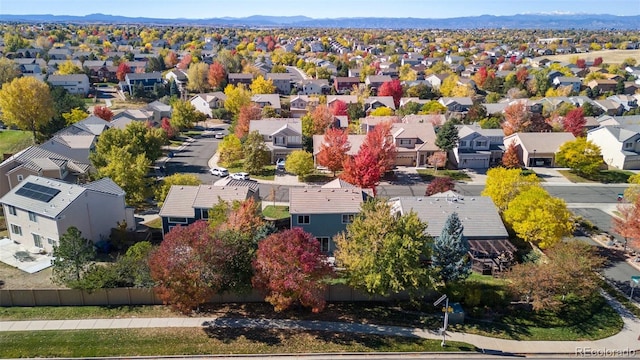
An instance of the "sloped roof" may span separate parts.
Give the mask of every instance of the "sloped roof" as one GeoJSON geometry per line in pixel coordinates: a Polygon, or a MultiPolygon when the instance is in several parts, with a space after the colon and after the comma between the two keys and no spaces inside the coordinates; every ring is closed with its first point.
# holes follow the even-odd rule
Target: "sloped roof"
{"type": "Polygon", "coordinates": [[[35,171],[39,171],[40,169],[37,164],[32,162],[33,159],[40,159],[47,158],[56,161],[66,162],[68,170],[79,173],[87,173],[92,166],[89,164],[80,162],[60,154],[52,152],[37,146],[31,146],[23,150],[5,161],[15,161],[28,169],[35,171]]]}
{"type": "Polygon", "coordinates": [[[490,198],[481,196],[475,197],[463,197],[454,193],[448,192],[425,197],[399,197],[388,200],[392,205],[392,211],[399,212],[405,214],[412,210],[417,214],[420,219],[428,224],[426,232],[433,237],[438,237],[441,233],[445,223],[450,214],[456,212],[464,227],[463,234],[469,239],[503,239],[508,238],[508,234],[496,207],[490,198]]]}
{"type": "Polygon", "coordinates": [[[559,150],[560,146],[566,142],[575,140],[575,136],[569,132],[546,132],[544,133],[534,132],[532,133],[519,133],[513,134],[505,138],[505,144],[509,143],[506,139],[513,137],[518,137],[524,149],[525,149],[531,154],[535,149],[538,154],[545,153],[555,153],[559,150]]]}
{"type": "MultiPolygon", "coordinates": [[[[347,154],[352,156],[357,154],[365,139],[367,135],[348,135],[348,141],[351,147],[347,154]]],[[[313,143],[313,156],[317,155],[320,151],[324,140],[324,135],[313,135],[312,139],[313,143]]]]}
{"type": "Polygon", "coordinates": [[[96,181],[89,183],[81,185],[85,188],[93,191],[120,196],[125,196],[125,191],[119,186],[110,178],[103,178],[96,181]]]}
{"type": "Polygon", "coordinates": [[[307,187],[303,188],[295,187],[289,189],[289,200],[290,204],[289,209],[290,214],[322,214],[359,213],[361,204],[369,195],[360,188],[338,188],[307,187]]]}
{"type": "Polygon", "coordinates": [[[299,134],[302,134],[301,120],[297,118],[270,118],[272,119],[251,120],[249,126],[249,132],[257,131],[264,136],[265,135],[269,136],[273,134],[284,126],[287,126],[291,129],[295,131],[299,134]]]}
{"type": "Polygon", "coordinates": [[[232,201],[236,200],[241,201],[246,200],[252,192],[248,186],[229,186],[207,185],[194,186],[178,185],[173,185],[164,201],[162,209],[160,211],[159,215],[163,217],[182,217],[191,218],[195,217],[195,208],[207,209],[211,208],[221,200],[226,201],[232,201]]]}
{"type": "Polygon", "coordinates": [[[87,189],[79,185],[71,184],[53,179],[30,175],[0,199],[0,203],[6,204],[50,218],[55,218],[74,201],[84,193],[87,189]],[[28,183],[44,186],[59,191],[48,201],[44,201],[17,194],[18,191],[24,187],[28,183]]]}

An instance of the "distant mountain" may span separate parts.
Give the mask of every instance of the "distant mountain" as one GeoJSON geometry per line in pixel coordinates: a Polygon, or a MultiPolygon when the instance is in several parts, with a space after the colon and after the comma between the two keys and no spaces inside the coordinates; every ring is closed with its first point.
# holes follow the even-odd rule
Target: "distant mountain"
{"type": "Polygon", "coordinates": [[[374,28],[397,29],[410,28],[427,29],[431,28],[450,29],[496,28],[517,29],[568,29],[572,28],[589,29],[640,29],[640,16],[618,16],[603,14],[522,14],[507,16],[496,16],[488,15],[441,19],[415,18],[380,18],[368,17],[317,19],[301,16],[264,16],[258,15],[240,18],[183,19],[185,18],[169,19],[119,16],[100,14],[92,14],[84,16],[56,15],[14,15],[0,14],[0,21],[7,22],[25,22],[112,23],[128,23],[170,25],[231,26],[264,27],[306,27],[329,28],[374,28]]]}

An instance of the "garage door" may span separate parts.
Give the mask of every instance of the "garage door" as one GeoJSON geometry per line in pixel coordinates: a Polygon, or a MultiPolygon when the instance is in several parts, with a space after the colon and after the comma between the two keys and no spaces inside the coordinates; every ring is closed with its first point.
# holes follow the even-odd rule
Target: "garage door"
{"type": "Polygon", "coordinates": [[[481,159],[466,159],[464,157],[458,165],[458,168],[464,168],[477,169],[488,168],[488,159],[485,158],[481,159]]]}
{"type": "Polygon", "coordinates": [[[397,156],[396,159],[396,165],[399,166],[414,166],[415,162],[415,156],[408,156],[404,155],[406,156],[397,156]]]}

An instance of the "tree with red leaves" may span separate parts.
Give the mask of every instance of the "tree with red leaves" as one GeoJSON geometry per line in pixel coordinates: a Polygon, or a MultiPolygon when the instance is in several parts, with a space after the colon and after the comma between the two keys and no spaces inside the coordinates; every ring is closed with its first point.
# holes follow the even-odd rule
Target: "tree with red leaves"
{"type": "Polygon", "coordinates": [[[584,59],[577,59],[576,62],[576,66],[581,69],[585,69],[586,67],[586,60],[584,59]]]}
{"type": "Polygon", "coordinates": [[[378,165],[382,174],[393,169],[397,153],[397,150],[395,146],[391,132],[392,123],[388,121],[379,124],[367,134],[361,148],[369,149],[378,159],[378,165]]]}
{"type": "Polygon", "coordinates": [[[252,280],[254,287],[266,293],[265,300],[272,304],[276,313],[285,310],[297,303],[305,307],[310,307],[314,313],[322,311],[325,306],[324,292],[327,286],[325,280],[333,276],[333,270],[327,262],[326,257],[321,253],[318,241],[310,234],[305,232],[300,228],[293,228],[269,236],[260,242],[253,265],[255,274],[252,280]]]}
{"type": "Polygon", "coordinates": [[[166,68],[168,69],[172,68],[177,65],[179,61],[175,52],[171,51],[165,56],[164,60],[166,68]]]}
{"type": "Polygon", "coordinates": [[[603,62],[603,58],[601,57],[596,57],[593,62],[593,66],[600,66],[603,62]]]}
{"type": "Polygon", "coordinates": [[[249,104],[241,107],[239,112],[238,119],[237,123],[234,130],[237,137],[241,139],[249,133],[249,126],[251,120],[260,120],[262,117],[262,109],[258,105],[254,104],[249,104]]]}
{"type": "Polygon", "coordinates": [[[527,69],[524,67],[522,67],[517,70],[516,75],[517,82],[523,87],[524,87],[524,85],[528,79],[529,74],[527,69]]]}
{"type": "Polygon", "coordinates": [[[179,62],[176,66],[179,69],[183,70],[187,70],[192,60],[192,56],[190,53],[186,53],[179,62]]]}
{"type": "Polygon", "coordinates": [[[586,120],[584,116],[584,113],[582,108],[579,107],[568,112],[565,117],[563,123],[564,130],[567,132],[571,132],[576,137],[584,136],[585,132],[585,128],[586,120]]]}
{"type": "Polygon", "coordinates": [[[473,77],[473,79],[476,84],[479,88],[484,88],[484,85],[486,80],[488,76],[488,72],[486,66],[482,66],[473,77]]]}
{"type": "Polygon", "coordinates": [[[504,154],[502,158],[502,165],[507,168],[520,168],[521,166],[520,160],[518,154],[517,146],[512,142],[508,147],[504,154]]]}
{"type": "Polygon", "coordinates": [[[93,110],[93,115],[94,115],[106,121],[111,121],[114,115],[112,111],[108,108],[104,106],[96,105],[93,110]]]}
{"type": "Polygon", "coordinates": [[[527,111],[526,106],[524,102],[519,101],[506,107],[504,110],[504,115],[505,119],[502,123],[502,126],[505,136],[508,136],[514,133],[526,131],[530,125],[530,118],[531,114],[527,111]]]}
{"type": "Polygon", "coordinates": [[[131,69],[127,63],[123,62],[119,64],[119,65],[116,72],[116,78],[120,81],[124,81],[125,77],[127,73],[131,73],[131,69]]]}
{"type": "Polygon", "coordinates": [[[165,236],[163,241],[157,250],[153,251],[149,259],[149,266],[152,277],[156,283],[155,291],[163,302],[184,313],[188,313],[199,305],[210,300],[215,293],[210,280],[212,280],[209,271],[213,269],[206,246],[212,241],[207,223],[202,220],[185,227],[181,226],[174,227],[165,236]]]}
{"type": "Polygon", "coordinates": [[[335,117],[326,105],[318,105],[311,114],[312,122],[312,134],[318,135],[320,134],[324,134],[327,129],[333,124],[335,117]]]}
{"type": "Polygon", "coordinates": [[[428,184],[426,189],[425,196],[430,196],[439,193],[445,192],[451,190],[455,189],[455,184],[452,178],[448,177],[436,177],[428,184]]]}
{"type": "Polygon", "coordinates": [[[168,139],[172,139],[177,135],[178,131],[178,130],[171,125],[169,118],[164,117],[161,121],[161,128],[165,131],[167,138],[168,139]]]}
{"type": "Polygon", "coordinates": [[[348,108],[347,104],[343,101],[339,100],[335,100],[331,105],[329,109],[331,113],[335,116],[344,116],[348,115],[348,108]]]}
{"type": "Polygon", "coordinates": [[[328,129],[324,135],[324,139],[317,157],[318,164],[327,167],[335,176],[336,172],[343,169],[343,164],[348,152],[352,148],[348,140],[348,135],[346,130],[336,129],[328,129]]]}
{"type": "Polygon", "coordinates": [[[344,171],[341,173],[340,178],[350,183],[366,189],[373,189],[374,191],[384,173],[383,173],[378,165],[378,160],[376,155],[372,153],[372,150],[368,148],[364,149],[362,148],[355,156],[346,158],[343,164],[344,171]]]}
{"type": "Polygon", "coordinates": [[[252,238],[265,223],[261,215],[260,203],[256,202],[252,197],[241,202],[236,202],[231,205],[230,210],[226,214],[226,220],[219,225],[217,229],[220,231],[234,231],[243,234],[249,234],[252,238]]]}
{"type": "Polygon", "coordinates": [[[429,156],[427,160],[429,164],[430,165],[434,167],[434,172],[437,172],[438,168],[441,168],[445,166],[447,161],[447,153],[443,151],[436,151],[430,156],[429,156]]]}
{"type": "Polygon", "coordinates": [[[401,84],[399,80],[391,80],[393,81],[386,82],[381,85],[378,91],[378,96],[392,96],[396,107],[397,108],[403,95],[403,89],[401,84]]]}
{"type": "Polygon", "coordinates": [[[210,86],[214,89],[221,89],[225,86],[227,73],[223,66],[220,62],[214,61],[209,67],[207,80],[210,86]]]}
{"type": "Polygon", "coordinates": [[[631,241],[631,245],[634,247],[640,248],[640,197],[638,197],[633,204],[621,204],[617,206],[619,217],[613,217],[613,231],[626,239],[624,241],[631,241]]]}

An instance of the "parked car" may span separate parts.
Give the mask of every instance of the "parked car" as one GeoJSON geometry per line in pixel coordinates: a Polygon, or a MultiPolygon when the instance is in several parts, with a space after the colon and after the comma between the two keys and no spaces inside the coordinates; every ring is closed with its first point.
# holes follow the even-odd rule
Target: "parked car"
{"type": "Polygon", "coordinates": [[[230,175],[231,178],[239,180],[250,180],[250,177],[248,173],[244,172],[238,172],[240,173],[235,173],[230,175]]]}
{"type": "Polygon", "coordinates": [[[213,175],[221,177],[225,177],[229,175],[229,173],[227,169],[225,168],[219,167],[215,167],[210,169],[210,173],[213,175]]]}
{"type": "Polygon", "coordinates": [[[214,137],[217,139],[223,139],[225,135],[223,134],[225,133],[220,132],[216,132],[218,133],[215,133],[214,137]]]}
{"type": "Polygon", "coordinates": [[[276,163],[276,169],[281,170],[285,170],[285,159],[281,158],[279,158],[276,163]]]}

